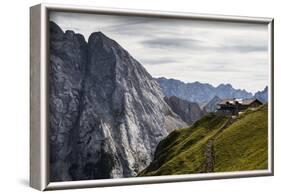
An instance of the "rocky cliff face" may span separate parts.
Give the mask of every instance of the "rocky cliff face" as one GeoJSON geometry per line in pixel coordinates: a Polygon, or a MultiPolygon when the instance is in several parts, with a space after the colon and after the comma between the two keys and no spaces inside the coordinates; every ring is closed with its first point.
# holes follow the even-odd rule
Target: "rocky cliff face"
{"type": "Polygon", "coordinates": [[[256,92],[254,96],[255,96],[255,98],[259,100],[263,103],[267,103],[268,101],[268,87],[266,86],[263,91],[260,91],[256,92]]]}
{"type": "Polygon", "coordinates": [[[254,96],[249,92],[245,90],[238,89],[234,89],[230,84],[220,84],[219,86],[215,87],[209,84],[206,84],[198,82],[188,83],[184,83],[181,81],[174,79],[168,79],[161,77],[163,78],[157,78],[155,79],[160,85],[165,96],[176,96],[182,99],[184,99],[191,102],[196,102],[202,105],[209,102],[210,100],[216,96],[217,96],[222,99],[229,98],[251,98],[254,96]]]}
{"type": "Polygon", "coordinates": [[[51,170],[50,175],[51,181],[62,181],[109,178],[134,176],[151,162],[155,149],[160,140],[172,130],[186,125],[179,116],[174,113],[164,100],[164,96],[158,84],[144,68],[125,50],[117,43],[100,32],[93,33],[89,38],[88,43],[84,40],[83,36],[70,31],[64,33],[55,23],[51,22],[50,27],[50,126],[50,164],[51,170]]]}
{"type": "Polygon", "coordinates": [[[82,104],[83,84],[87,65],[88,51],[88,46],[82,35],[76,34],[74,32],[70,31],[63,32],[56,24],[51,22],[50,25],[50,49],[49,84],[49,125],[50,129],[49,134],[50,156],[50,175],[51,181],[58,181],[71,180],[73,167],[70,161],[73,161],[79,151],[78,144],[76,143],[80,140],[75,138],[79,136],[78,126],[82,104]]]}
{"type": "Polygon", "coordinates": [[[203,116],[204,112],[202,111],[197,103],[190,102],[179,98],[175,96],[170,96],[172,97],[166,97],[164,98],[167,103],[172,109],[175,113],[179,115],[186,123],[191,124],[198,120],[203,116]]]}

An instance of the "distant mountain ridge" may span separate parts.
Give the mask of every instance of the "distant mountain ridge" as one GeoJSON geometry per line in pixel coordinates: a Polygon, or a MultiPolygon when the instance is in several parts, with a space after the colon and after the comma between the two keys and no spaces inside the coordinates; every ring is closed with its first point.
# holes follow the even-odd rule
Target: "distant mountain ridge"
{"type": "Polygon", "coordinates": [[[253,94],[243,89],[244,90],[238,89],[234,89],[231,84],[220,84],[219,86],[215,87],[210,84],[203,83],[197,82],[189,83],[185,83],[179,80],[173,79],[169,79],[162,77],[160,78],[155,78],[155,80],[159,83],[161,88],[165,95],[169,97],[172,96],[176,96],[182,99],[188,100],[188,101],[192,102],[196,102],[200,104],[201,105],[205,103],[207,103],[211,100],[216,96],[220,98],[220,99],[233,98],[253,98],[253,94]]]}
{"type": "Polygon", "coordinates": [[[268,87],[267,85],[264,89],[264,90],[256,92],[254,96],[256,98],[262,102],[263,103],[269,102],[268,101],[268,87]]]}

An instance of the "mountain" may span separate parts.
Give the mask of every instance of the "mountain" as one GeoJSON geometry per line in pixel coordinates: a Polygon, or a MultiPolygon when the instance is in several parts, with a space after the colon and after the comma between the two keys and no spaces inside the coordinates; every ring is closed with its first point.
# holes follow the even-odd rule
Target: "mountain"
{"type": "Polygon", "coordinates": [[[267,105],[263,105],[254,110],[248,110],[235,119],[228,117],[211,113],[207,114],[201,119],[193,124],[190,128],[186,128],[175,130],[158,144],[155,154],[154,159],[149,166],[137,176],[149,176],[170,175],[187,174],[213,172],[223,172],[267,169],[268,165],[268,109],[267,105]]]}
{"type": "Polygon", "coordinates": [[[208,103],[204,105],[202,109],[203,109],[204,112],[215,112],[217,108],[217,104],[221,101],[223,100],[217,96],[216,96],[212,98],[208,103]]]}
{"type": "Polygon", "coordinates": [[[223,99],[230,98],[235,98],[240,99],[251,98],[253,97],[252,93],[248,92],[244,89],[243,90],[239,89],[234,89],[231,84],[221,84],[215,88],[216,94],[219,98],[223,99]]]}
{"type": "Polygon", "coordinates": [[[200,119],[203,115],[203,111],[202,111],[197,103],[190,102],[179,98],[175,96],[170,96],[172,97],[165,97],[164,99],[174,112],[180,116],[182,120],[189,124],[191,124],[200,119]]]}
{"type": "Polygon", "coordinates": [[[191,83],[187,83],[187,84],[181,81],[174,79],[167,79],[163,77],[159,78],[155,78],[155,79],[159,84],[164,94],[169,97],[172,96],[176,96],[182,99],[193,102],[202,103],[208,101],[212,98],[209,96],[215,96],[215,94],[214,87],[209,84],[202,84],[198,82],[191,83]]]}
{"type": "Polygon", "coordinates": [[[230,84],[220,84],[219,86],[215,87],[209,84],[201,83],[200,82],[186,83],[183,82],[175,79],[169,79],[162,77],[160,78],[155,78],[155,79],[160,85],[164,94],[169,97],[172,96],[176,96],[183,99],[193,102],[197,102],[201,105],[208,102],[213,98],[217,96],[222,99],[229,98],[251,98],[254,96],[249,92],[245,90],[238,89],[234,89],[230,84]]]}
{"type": "Polygon", "coordinates": [[[178,115],[174,113],[164,100],[164,96],[159,85],[145,69],[142,65],[117,43],[100,32],[91,33],[87,43],[82,35],[69,31],[64,32],[54,22],[50,22],[50,39],[49,100],[50,117],[49,121],[50,129],[50,181],[63,181],[97,179],[134,176],[151,162],[153,154],[158,143],[173,130],[177,128],[187,126],[178,115]]]}
{"type": "Polygon", "coordinates": [[[268,101],[268,87],[266,86],[263,91],[259,91],[256,93],[255,93],[254,97],[259,100],[263,103],[269,102],[268,101]]]}
{"type": "Polygon", "coordinates": [[[77,127],[79,121],[82,104],[83,82],[86,71],[88,54],[88,46],[83,36],[70,31],[63,32],[56,24],[51,22],[50,25],[50,53],[49,58],[50,62],[49,69],[49,133],[50,159],[50,181],[63,181],[72,180],[72,172],[78,167],[78,163],[74,162],[74,157],[78,154],[80,147],[79,147],[77,138],[79,134],[77,127]]]}

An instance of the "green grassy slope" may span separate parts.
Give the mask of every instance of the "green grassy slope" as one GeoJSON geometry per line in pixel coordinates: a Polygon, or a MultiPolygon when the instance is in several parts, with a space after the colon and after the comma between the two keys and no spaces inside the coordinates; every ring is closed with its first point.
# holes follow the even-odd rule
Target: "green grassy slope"
{"type": "Polygon", "coordinates": [[[255,110],[248,110],[237,118],[233,123],[228,126],[227,124],[229,119],[225,116],[220,116],[213,114],[209,114],[205,116],[189,128],[180,129],[173,131],[170,135],[160,142],[156,150],[154,159],[150,165],[139,174],[139,176],[172,175],[179,174],[201,173],[204,172],[206,159],[205,150],[206,152],[206,145],[208,140],[215,137],[213,145],[214,149],[215,162],[214,169],[215,172],[224,171],[233,171],[259,169],[267,169],[267,107],[265,105],[255,110]]]}
{"type": "Polygon", "coordinates": [[[219,172],[224,171],[235,171],[248,170],[267,169],[268,146],[268,127],[267,106],[263,106],[255,111],[249,110],[240,116],[237,121],[230,126],[221,133],[217,138],[214,143],[215,157],[215,171],[219,172]]]}

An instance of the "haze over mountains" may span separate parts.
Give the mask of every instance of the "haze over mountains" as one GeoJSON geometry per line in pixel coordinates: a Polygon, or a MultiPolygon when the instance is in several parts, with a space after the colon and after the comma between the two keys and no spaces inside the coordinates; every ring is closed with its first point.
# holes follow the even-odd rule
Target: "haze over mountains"
{"type": "MultiPolygon", "coordinates": [[[[250,92],[249,92],[244,89],[237,89],[233,88],[231,84],[220,84],[219,86],[215,87],[209,84],[205,83],[196,82],[190,83],[185,83],[179,80],[173,79],[169,79],[163,77],[159,78],[154,78],[160,85],[165,95],[169,97],[172,96],[176,96],[180,98],[191,102],[195,102],[202,106],[206,104],[212,100],[216,96],[221,99],[232,98],[243,99],[248,98],[252,98],[255,96],[250,92]]],[[[263,94],[259,93],[256,95],[263,99],[263,102],[266,102],[267,90],[263,90],[263,94]]]]}

